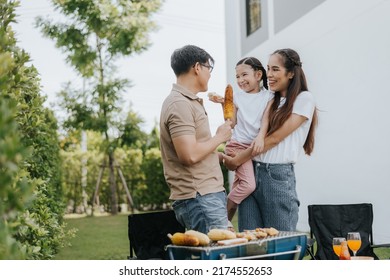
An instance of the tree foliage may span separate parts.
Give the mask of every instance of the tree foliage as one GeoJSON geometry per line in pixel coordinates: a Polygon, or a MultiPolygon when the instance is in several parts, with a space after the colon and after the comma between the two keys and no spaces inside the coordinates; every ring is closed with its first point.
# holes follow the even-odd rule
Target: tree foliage
{"type": "Polygon", "coordinates": [[[40,94],[40,83],[37,70],[32,66],[28,66],[29,58],[28,54],[17,46],[15,37],[10,24],[15,21],[15,8],[19,3],[15,1],[0,0],[0,136],[0,176],[1,180],[0,213],[0,231],[1,241],[0,258],[50,259],[64,243],[65,232],[62,218],[63,210],[60,177],[60,167],[59,148],[57,136],[57,124],[52,112],[43,106],[45,100],[40,94]]]}
{"type": "Polygon", "coordinates": [[[107,162],[110,176],[109,181],[111,192],[112,215],[117,213],[117,203],[114,158],[114,152],[118,145],[122,127],[120,117],[122,105],[121,96],[130,85],[129,79],[115,77],[115,62],[118,57],[139,53],[147,49],[150,45],[148,34],[156,27],[150,17],[161,7],[161,0],[52,0],[53,6],[67,18],[62,22],[54,22],[50,19],[41,17],[37,19],[37,25],[47,37],[53,39],[58,47],[66,54],[67,60],[85,80],[87,86],[81,90],[71,88],[70,84],[61,93],[63,107],[67,109],[70,116],[65,125],[72,128],[90,130],[101,132],[105,136],[104,148],[108,158],[107,162]]]}
{"type": "Polygon", "coordinates": [[[134,111],[130,110],[128,114],[126,119],[121,127],[120,145],[123,147],[134,148],[138,149],[141,148],[145,148],[148,138],[145,132],[141,130],[140,126],[143,122],[143,119],[134,111]]]}
{"type": "MultiPolygon", "coordinates": [[[[20,136],[17,130],[17,125],[14,118],[15,112],[15,103],[5,100],[2,90],[0,97],[0,185],[2,186],[0,189],[0,259],[16,259],[24,257],[19,249],[20,245],[14,237],[17,231],[17,227],[13,225],[18,215],[24,208],[31,198],[32,189],[30,183],[29,185],[23,173],[19,168],[27,151],[20,142],[20,136]]],[[[0,64],[4,67],[4,61],[0,60],[0,64]]]]}
{"type": "Polygon", "coordinates": [[[143,206],[148,206],[155,210],[155,209],[159,209],[166,204],[167,204],[170,192],[165,180],[161,158],[161,153],[159,148],[152,148],[146,151],[144,162],[143,160],[142,168],[144,171],[146,179],[145,184],[145,188],[146,188],[143,192],[139,193],[140,197],[140,201],[145,205],[143,206]]]}

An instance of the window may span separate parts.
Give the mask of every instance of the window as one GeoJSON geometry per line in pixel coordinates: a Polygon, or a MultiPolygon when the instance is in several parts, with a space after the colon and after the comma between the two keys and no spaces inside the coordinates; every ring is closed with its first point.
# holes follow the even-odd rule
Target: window
{"type": "Polygon", "coordinates": [[[249,36],[250,35],[260,28],[261,28],[261,0],[246,0],[246,16],[247,36],[249,36]]]}
{"type": "Polygon", "coordinates": [[[268,21],[269,21],[268,8],[268,0],[246,0],[244,1],[239,1],[240,11],[240,24],[241,46],[241,50],[242,56],[257,47],[268,39],[269,26],[268,21]]]}

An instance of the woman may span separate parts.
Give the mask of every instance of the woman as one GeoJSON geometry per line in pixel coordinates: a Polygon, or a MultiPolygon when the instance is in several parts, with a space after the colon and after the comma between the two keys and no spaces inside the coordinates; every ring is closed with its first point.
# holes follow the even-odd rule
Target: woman
{"type": "Polygon", "coordinates": [[[254,165],[256,177],[256,190],[239,205],[239,230],[252,229],[259,227],[273,227],[279,230],[288,231],[295,231],[298,220],[298,214],[299,202],[296,190],[294,167],[302,147],[308,156],[312,153],[314,145],[314,135],[317,122],[317,113],[313,96],[308,90],[306,81],[299,55],[293,49],[281,49],[274,52],[270,57],[267,68],[267,76],[270,90],[275,93],[274,101],[269,111],[269,126],[262,153],[258,154],[253,153],[253,147],[249,148],[232,158],[224,155],[225,164],[229,169],[234,170],[248,159],[252,158],[254,165]]]}

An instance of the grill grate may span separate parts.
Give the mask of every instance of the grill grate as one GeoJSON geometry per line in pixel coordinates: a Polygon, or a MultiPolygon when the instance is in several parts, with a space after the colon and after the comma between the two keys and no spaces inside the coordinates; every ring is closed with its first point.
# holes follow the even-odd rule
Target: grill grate
{"type": "MultiPolygon", "coordinates": [[[[262,239],[252,240],[245,243],[228,245],[220,245],[215,242],[210,243],[208,246],[198,247],[185,246],[169,245],[166,247],[171,259],[221,259],[221,255],[225,255],[228,258],[248,258],[251,256],[265,256],[269,254],[279,254],[279,252],[294,250],[298,244],[303,248],[305,248],[307,239],[306,234],[299,232],[295,232],[279,231],[278,235],[272,236],[268,236],[262,239]]],[[[281,257],[275,257],[275,259],[288,259],[294,257],[291,253],[287,256],[281,257]]],[[[299,253],[299,258],[303,258],[304,250],[299,253]]]]}
{"type": "Polygon", "coordinates": [[[251,240],[246,243],[230,245],[220,245],[215,242],[210,243],[209,247],[233,247],[242,245],[253,244],[257,244],[261,245],[262,243],[266,243],[270,241],[287,238],[297,236],[301,236],[302,232],[281,231],[279,231],[279,232],[277,235],[264,237],[265,238],[260,238],[255,240],[251,240]]]}

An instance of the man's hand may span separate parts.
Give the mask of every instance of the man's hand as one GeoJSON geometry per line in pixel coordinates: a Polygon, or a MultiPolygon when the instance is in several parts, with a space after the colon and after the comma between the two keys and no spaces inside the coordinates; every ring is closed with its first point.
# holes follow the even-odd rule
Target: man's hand
{"type": "Polygon", "coordinates": [[[220,144],[221,143],[225,142],[231,139],[232,133],[231,127],[232,123],[230,120],[226,120],[225,123],[218,127],[216,133],[215,137],[216,137],[220,140],[220,144]]]}

